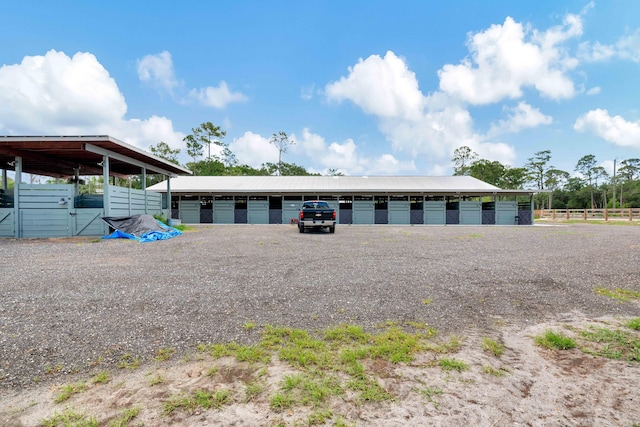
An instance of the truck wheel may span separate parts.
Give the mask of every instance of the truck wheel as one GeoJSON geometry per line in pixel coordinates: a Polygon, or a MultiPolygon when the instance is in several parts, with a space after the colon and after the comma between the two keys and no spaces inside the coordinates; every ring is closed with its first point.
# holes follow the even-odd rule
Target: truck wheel
{"type": "Polygon", "coordinates": [[[335,225],[330,227],[329,228],[329,232],[331,233],[335,233],[335,225]]]}
{"type": "Polygon", "coordinates": [[[304,233],[304,226],[301,225],[297,228],[299,228],[299,233],[304,233]]]}

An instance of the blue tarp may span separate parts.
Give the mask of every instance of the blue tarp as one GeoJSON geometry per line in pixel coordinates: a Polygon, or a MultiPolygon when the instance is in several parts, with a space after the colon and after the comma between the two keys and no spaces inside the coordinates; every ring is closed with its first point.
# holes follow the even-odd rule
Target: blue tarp
{"type": "Polygon", "coordinates": [[[140,242],[147,242],[159,240],[164,240],[183,234],[180,230],[168,226],[157,220],[150,215],[144,214],[127,217],[104,217],[102,218],[110,227],[116,230],[108,235],[103,237],[103,239],[125,238],[136,240],[140,242]]]}

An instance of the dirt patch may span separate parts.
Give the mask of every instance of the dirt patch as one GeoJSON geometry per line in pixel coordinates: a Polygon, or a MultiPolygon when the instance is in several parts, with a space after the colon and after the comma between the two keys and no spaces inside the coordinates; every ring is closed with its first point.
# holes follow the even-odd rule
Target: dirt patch
{"type": "MultiPolygon", "coordinates": [[[[331,425],[383,426],[392,425],[605,425],[632,425],[640,421],[640,364],[587,355],[578,349],[563,351],[552,351],[534,345],[534,337],[547,329],[563,330],[568,317],[563,315],[563,322],[547,322],[524,328],[503,327],[498,336],[506,351],[499,357],[482,350],[482,337],[479,333],[463,337],[461,346],[456,352],[447,355],[468,364],[468,370],[446,372],[433,362],[444,356],[433,352],[421,352],[411,363],[392,363],[382,360],[370,360],[366,366],[381,386],[391,394],[392,400],[380,402],[362,402],[350,391],[329,400],[324,408],[324,418],[310,405],[296,405],[283,410],[274,409],[270,400],[282,385],[285,376],[299,371],[275,358],[268,364],[251,364],[226,357],[215,359],[197,352],[188,360],[146,364],[133,371],[115,371],[106,384],[87,383],[87,388],[62,403],[53,403],[63,384],[50,385],[5,396],[0,405],[0,424],[8,426],[34,426],[67,410],[95,417],[102,426],[119,419],[127,408],[141,408],[129,425],[164,426],[212,426],[331,425]],[[168,412],[167,403],[180,396],[193,396],[197,390],[212,394],[219,390],[229,391],[229,400],[218,408],[180,407],[168,412]],[[260,383],[260,391],[248,397],[247,386],[260,383]]],[[[621,320],[611,318],[592,320],[574,312],[570,318],[571,328],[582,328],[595,324],[622,325],[621,320]]]]}

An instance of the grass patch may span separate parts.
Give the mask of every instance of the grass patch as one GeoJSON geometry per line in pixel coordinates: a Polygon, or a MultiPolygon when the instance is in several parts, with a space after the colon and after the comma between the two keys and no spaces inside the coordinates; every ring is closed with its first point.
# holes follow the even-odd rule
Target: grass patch
{"type": "Polygon", "coordinates": [[[138,356],[134,356],[128,353],[124,355],[123,355],[118,362],[117,367],[120,369],[125,369],[133,370],[138,368],[140,363],[140,359],[138,356]]]}
{"type": "Polygon", "coordinates": [[[633,300],[640,299],[640,292],[626,289],[618,288],[613,289],[604,287],[597,287],[593,290],[598,294],[621,301],[627,302],[633,300]]]}
{"type": "Polygon", "coordinates": [[[497,369],[489,365],[485,365],[482,369],[482,372],[493,376],[500,377],[507,375],[509,372],[507,369],[503,368],[499,368],[497,369]]]}
{"type": "Polygon", "coordinates": [[[155,359],[158,361],[166,361],[170,359],[173,355],[175,353],[175,349],[172,347],[168,348],[160,348],[156,350],[155,359]]]}
{"type": "Polygon", "coordinates": [[[484,337],[482,341],[482,349],[486,352],[491,352],[494,356],[499,357],[503,354],[504,350],[504,346],[496,341],[486,337],[484,337]]]}
{"type": "Polygon", "coordinates": [[[422,302],[424,305],[429,305],[433,302],[432,299],[426,298],[428,299],[423,299],[422,302]]]}
{"type": "Polygon", "coordinates": [[[247,322],[243,325],[243,329],[247,330],[251,330],[255,329],[257,325],[256,324],[255,322],[247,322]]]}
{"type": "Polygon", "coordinates": [[[612,359],[640,362],[640,338],[627,330],[615,329],[615,330],[603,327],[590,327],[581,331],[580,336],[585,342],[581,349],[585,353],[612,359]]]}
{"type": "Polygon", "coordinates": [[[631,329],[638,331],[640,331],[640,316],[639,318],[635,318],[630,320],[626,323],[626,326],[631,329]]]}
{"type": "Polygon", "coordinates": [[[130,421],[134,419],[140,413],[141,408],[137,406],[131,408],[125,409],[121,415],[115,419],[108,423],[108,427],[125,427],[129,426],[130,421]]]}
{"type": "Polygon", "coordinates": [[[67,384],[61,387],[59,392],[54,399],[54,403],[59,403],[63,402],[67,400],[72,396],[79,393],[83,392],[86,388],[86,382],[79,382],[74,384],[67,384]]]}
{"type": "Polygon", "coordinates": [[[232,402],[231,396],[229,391],[225,389],[221,389],[214,392],[211,392],[202,389],[194,391],[192,394],[186,394],[182,393],[171,396],[163,405],[163,410],[166,416],[178,409],[180,409],[191,412],[199,407],[203,409],[208,409],[212,408],[219,409],[224,405],[232,402]]]}
{"type": "Polygon", "coordinates": [[[109,382],[111,380],[110,375],[108,371],[101,371],[92,378],[91,382],[95,384],[105,384],[109,382]]]}
{"type": "Polygon", "coordinates": [[[441,389],[434,388],[427,386],[426,386],[419,390],[419,391],[421,395],[425,397],[428,401],[432,403],[435,408],[436,408],[440,405],[434,400],[434,397],[443,395],[443,390],[441,389]]]}
{"type": "Polygon", "coordinates": [[[42,420],[42,425],[46,427],[97,427],[99,424],[97,419],[84,413],[80,413],[70,408],[67,408],[59,414],[56,410],[51,418],[46,418],[42,420]]]}
{"type": "Polygon", "coordinates": [[[256,381],[250,382],[245,384],[245,402],[249,402],[253,400],[263,392],[264,386],[260,383],[256,381]]]}
{"type": "Polygon", "coordinates": [[[159,373],[157,373],[151,377],[149,381],[149,385],[152,386],[154,386],[160,384],[164,382],[164,377],[159,373]]]}
{"type": "Polygon", "coordinates": [[[551,330],[547,330],[541,335],[535,336],[535,343],[540,346],[552,350],[566,350],[575,348],[576,346],[575,340],[562,334],[558,333],[551,330]]]}
{"type": "Polygon", "coordinates": [[[454,370],[460,372],[464,371],[469,369],[469,365],[464,362],[453,358],[443,358],[438,361],[438,365],[445,371],[450,371],[454,370]]]}

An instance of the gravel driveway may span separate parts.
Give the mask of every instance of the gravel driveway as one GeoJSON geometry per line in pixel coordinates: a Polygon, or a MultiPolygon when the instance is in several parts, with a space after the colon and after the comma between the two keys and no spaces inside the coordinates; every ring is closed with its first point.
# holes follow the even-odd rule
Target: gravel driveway
{"type": "Polygon", "coordinates": [[[640,226],[581,225],[517,227],[429,226],[338,226],[334,235],[325,231],[300,234],[293,225],[218,225],[201,227],[171,240],[143,244],[125,240],[96,241],[89,239],[31,240],[0,239],[0,388],[32,385],[34,379],[47,380],[47,373],[86,373],[96,361],[113,368],[125,353],[150,359],[158,348],[174,347],[179,355],[190,353],[201,342],[257,341],[260,327],[250,331],[242,326],[249,322],[315,330],[341,323],[354,323],[370,329],[387,320],[426,322],[444,334],[496,328],[506,324],[521,325],[561,318],[564,313],[578,311],[588,316],[617,315],[640,316],[639,302],[623,303],[595,294],[594,287],[618,287],[640,291],[640,226]]]}

